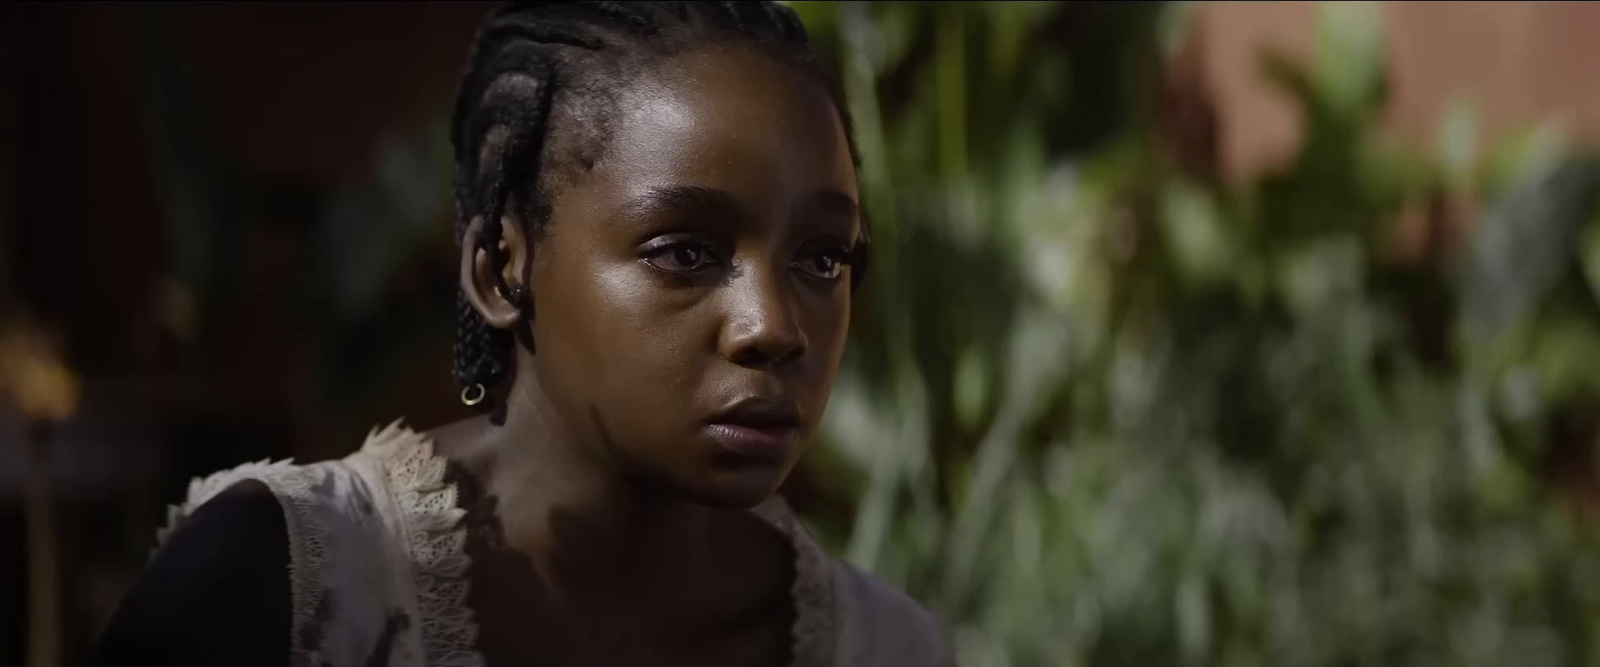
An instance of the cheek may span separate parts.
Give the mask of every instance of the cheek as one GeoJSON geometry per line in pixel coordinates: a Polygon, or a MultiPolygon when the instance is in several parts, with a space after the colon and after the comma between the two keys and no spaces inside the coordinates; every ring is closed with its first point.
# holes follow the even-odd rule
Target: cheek
{"type": "Polygon", "coordinates": [[[831,376],[837,370],[848,334],[849,316],[851,309],[851,296],[847,287],[840,287],[838,296],[828,299],[826,303],[820,310],[822,314],[818,326],[818,335],[819,351],[826,362],[827,375],[831,376]]]}
{"type": "Polygon", "coordinates": [[[676,303],[671,292],[662,290],[646,273],[627,261],[551,262],[544,285],[548,305],[536,304],[534,331],[536,347],[535,361],[542,381],[553,393],[562,392],[579,397],[605,414],[625,413],[629,423],[660,421],[665,408],[678,407],[693,391],[704,355],[699,343],[704,337],[682,303],[676,303]]]}
{"type": "Polygon", "coordinates": [[[811,373],[809,391],[814,394],[812,409],[808,410],[808,414],[814,415],[813,422],[817,421],[826,403],[833,381],[837,374],[848,337],[849,317],[851,310],[851,296],[847,287],[840,287],[839,293],[817,301],[811,308],[811,315],[808,319],[806,334],[811,348],[811,373]]]}

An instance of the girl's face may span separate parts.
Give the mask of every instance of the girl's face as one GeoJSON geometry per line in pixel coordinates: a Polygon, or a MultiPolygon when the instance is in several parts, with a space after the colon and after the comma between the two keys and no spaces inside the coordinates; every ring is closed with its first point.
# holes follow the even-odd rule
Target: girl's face
{"type": "Polygon", "coordinates": [[[554,197],[547,233],[533,242],[530,278],[536,313],[533,323],[535,377],[567,432],[596,447],[625,476],[703,503],[727,507],[751,506],[773,493],[798,459],[824,411],[845,343],[851,302],[850,267],[843,263],[861,233],[856,179],[842,125],[825,91],[803,75],[758,54],[714,48],[671,58],[622,94],[604,158],[554,197]]]}

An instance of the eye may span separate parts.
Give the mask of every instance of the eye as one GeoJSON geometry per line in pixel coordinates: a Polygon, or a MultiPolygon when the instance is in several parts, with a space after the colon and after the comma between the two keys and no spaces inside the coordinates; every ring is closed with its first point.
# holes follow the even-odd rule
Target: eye
{"type": "Polygon", "coordinates": [[[813,277],[825,280],[834,280],[838,279],[847,263],[848,252],[845,248],[837,246],[829,246],[812,250],[790,264],[791,268],[813,277]]]}
{"type": "Polygon", "coordinates": [[[710,245],[702,241],[688,240],[662,242],[646,251],[645,262],[660,270],[677,274],[687,274],[697,272],[721,263],[714,250],[710,245]]]}

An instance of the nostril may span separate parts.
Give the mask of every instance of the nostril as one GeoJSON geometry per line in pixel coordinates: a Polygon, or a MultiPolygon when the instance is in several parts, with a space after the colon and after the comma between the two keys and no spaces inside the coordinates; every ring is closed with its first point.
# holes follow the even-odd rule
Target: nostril
{"type": "Polygon", "coordinates": [[[742,349],[729,360],[740,365],[750,367],[779,367],[788,365],[800,359],[804,353],[804,346],[787,346],[783,349],[775,349],[753,346],[742,349]]]}
{"type": "Polygon", "coordinates": [[[730,357],[730,361],[741,366],[752,367],[757,367],[765,365],[762,353],[754,347],[746,347],[739,350],[730,357]]]}
{"type": "Polygon", "coordinates": [[[792,347],[793,348],[779,357],[776,362],[777,365],[781,366],[790,364],[798,360],[804,355],[806,347],[803,342],[792,347]]]}
{"type": "Polygon", "coordinates": [[[796,333],[775,335],[769,331],[766,335],[752,336],[744,340],[742,345],[737,345],[733,354],[729,356],[730,361],[743,366],[752,367],[781,367],[795,362],[804,355],[806,348],[804,337],[796,333]]]}

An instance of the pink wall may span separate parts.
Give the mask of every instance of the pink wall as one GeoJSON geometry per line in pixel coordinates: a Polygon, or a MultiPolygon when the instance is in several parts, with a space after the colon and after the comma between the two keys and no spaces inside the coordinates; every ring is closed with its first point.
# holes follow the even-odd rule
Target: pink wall
{"type": "MultiPolygon", "coordinates": [[[[1385,127],[1395,139],[1414,145],[1431,146],[1437,121],[1448,104],[1460,94],[1476,101],[1481,134],[1489,139],[1545,119],[1561,122],[1575,142],[1590,147],[1600,144],[1600,3],[1497,2],[1493,3],[1449,2],[1444,3],[1398,2],[1382,4],[1393,88],[1385,127]]],[[[1223,165],[1233,177],[1256,172],[1295,148],[1298,133],[1296,113],[1288,100],[1262,82],[1256,56],[1268,45],[1304,59],[1312,54],[1317,3],[1249,3],[1221,2],[1202,5],[1195,16],[1207,80],[1215,96],[1220,118],[1223,165]]]]}

